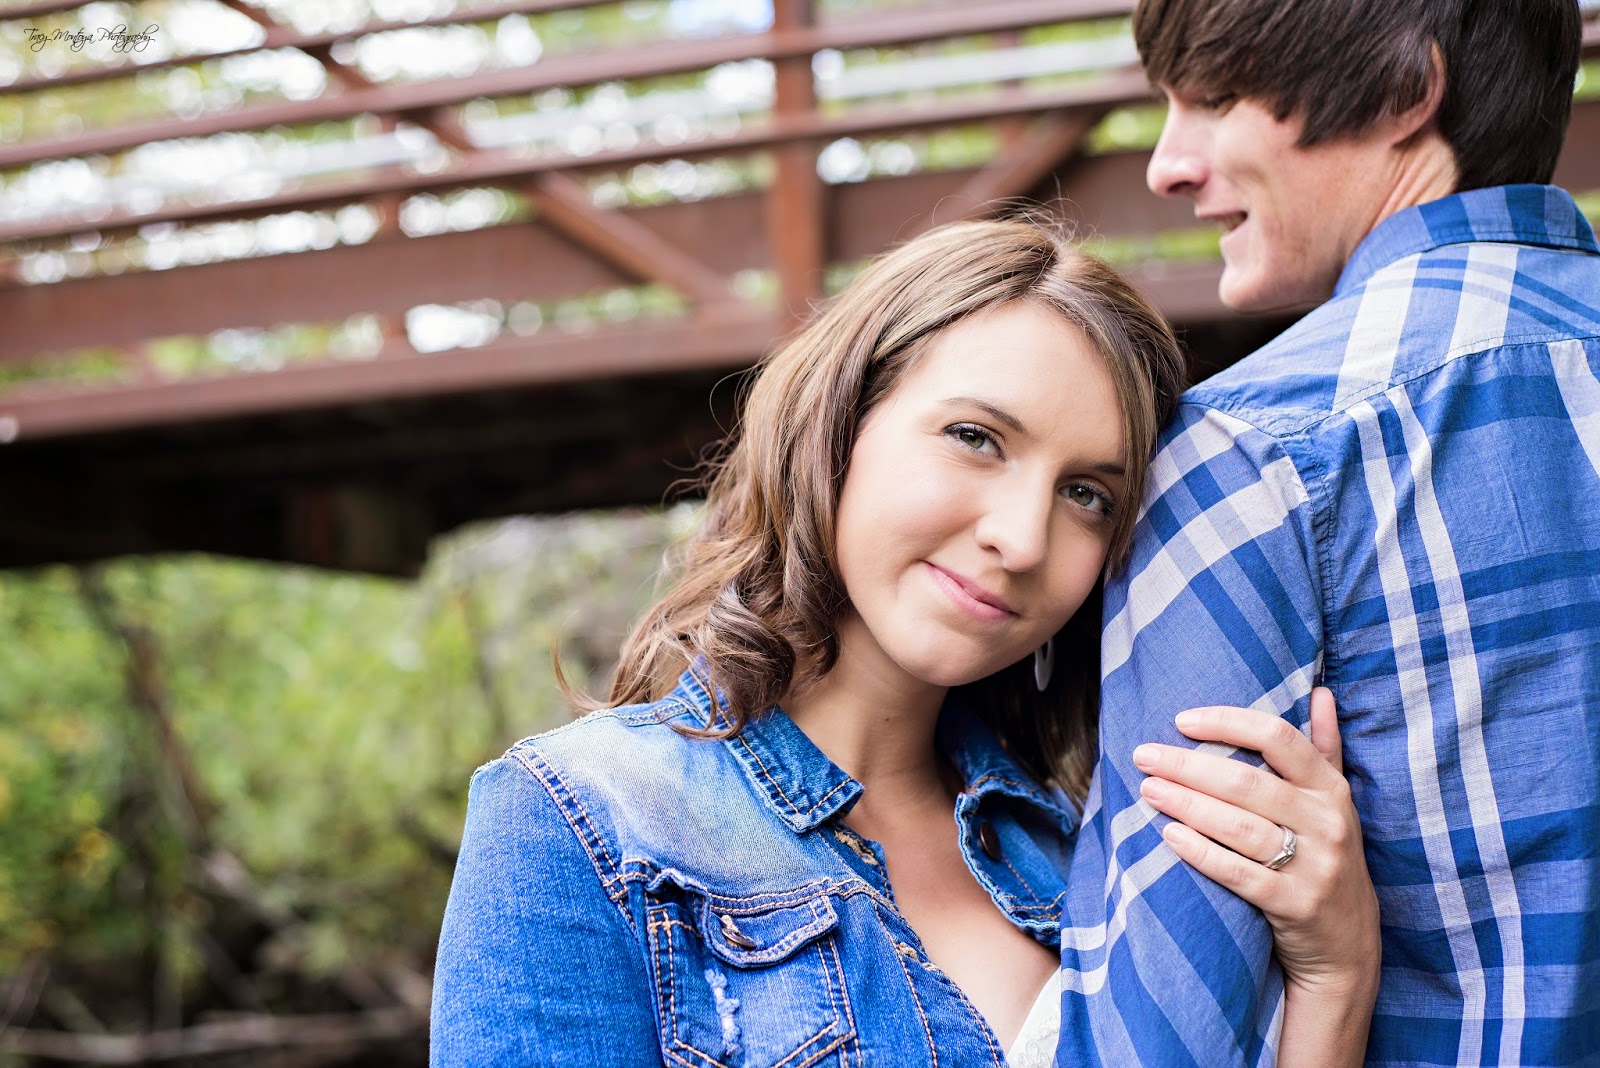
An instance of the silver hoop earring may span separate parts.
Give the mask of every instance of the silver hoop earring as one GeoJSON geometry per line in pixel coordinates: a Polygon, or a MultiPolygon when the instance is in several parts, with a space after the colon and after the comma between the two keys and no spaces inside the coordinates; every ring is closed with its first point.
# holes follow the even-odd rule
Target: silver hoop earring
{"type": "Polygon", "coordinates": [[[1045,691],[1049,683],[1053,669],[1053,637],[1046,641],[1043,645],[1035,650],[1033,668],[1034,679],[1037,690],[1041,693],[1045,691]]]}

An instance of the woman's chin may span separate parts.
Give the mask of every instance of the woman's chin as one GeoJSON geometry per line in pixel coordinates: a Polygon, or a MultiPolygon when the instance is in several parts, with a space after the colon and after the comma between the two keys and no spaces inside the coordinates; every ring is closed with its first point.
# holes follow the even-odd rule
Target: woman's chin
{"type": "Polygon", "coordinates": [[[902,668],[907,674],[926,685],[949,689],[973,683],[1004,669],[1015,661],[998,662],[989,656],[980,659],[933,655],[919,658],[914,662],[901,661],[902,668]]]}

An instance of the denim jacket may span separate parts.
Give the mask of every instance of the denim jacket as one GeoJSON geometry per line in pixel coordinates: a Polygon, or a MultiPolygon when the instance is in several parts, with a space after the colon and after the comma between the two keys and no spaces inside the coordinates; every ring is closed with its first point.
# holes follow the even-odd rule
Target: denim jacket
{"type": "MultiPolygon", "coordinates": [[[[461,853],[443,924],[434,987],[431,1064],[710,1068],[786,1068],[1004,1065],[1004,1050],[976,1009],[935,964],[896,907],[881,848],[841,824],[864,788],[833,764],[780,710],[758,717],[734,740],[687,739],[673,725],[703,727],[713,714],[707,692],[687,673],[669,696],[656,703],[603,711],[519,744],[473,776],[461,853]]],[[[937,743],[966,782],[954,814],[966,863],[1002,913],[1045,946],[1055,947],[1075,814],[1061,794],[1043,789],[1020,770],[976,717],[952,699],[941,712],[937,743]]]]}

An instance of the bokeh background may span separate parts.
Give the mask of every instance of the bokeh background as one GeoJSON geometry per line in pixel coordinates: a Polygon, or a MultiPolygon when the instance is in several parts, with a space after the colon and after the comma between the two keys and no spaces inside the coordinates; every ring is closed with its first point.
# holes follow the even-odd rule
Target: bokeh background
{"type": "MultiPolygon", "coordinates": [[[[1214,301],[1217,232],[1143,190],[1142,168],[1163,116],[1134,67],[1126,0],[589,0],[133,0],[84,4],[0,0],[0,1064],[424,1064],[431,961],[473,767],[572,714],[553,682],[553,651],[576,683],[604,692],[620,637],[671,567],[671,548],[696,522],[694,494],[673,491],[730,425],[741,374],[874,252],[937,222],[1022,209],[1052,214],[1137,279],[1184,330],[1197,378],[1233,361],[1285,323],[1232,317],[1214,301]]],[[[1586,1],[1586,60],[1561,180],[1600,216],[1600,26],[1586,1]]]]}

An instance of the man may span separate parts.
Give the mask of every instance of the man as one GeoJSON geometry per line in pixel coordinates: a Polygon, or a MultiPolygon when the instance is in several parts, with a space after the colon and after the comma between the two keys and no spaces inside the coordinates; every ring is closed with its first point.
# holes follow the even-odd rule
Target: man
{"type": "Polygon", "coordinates": [[[1189,705],[1253,704],[1305,727],[1310,687],[1323,678],[1337,696],[1346,764],[1383,920],[1382,971],[1366,1054],[1368,1064],[1600,1064],[1600,325],[1600,246],[1570,197],[1549,182],[1569,116],[1581,38],[1577,0],[1142,0],[1133,20],[1142,59],[1170,109],[1147,176],[1156,193],[1193,199],[1197,216],[1223,227],[1221,299],[1248,312],[1321,305],[1272,344],[1188,393],[1156,459],[1130,565],[1107,584],[1101,761],[1073,864],[1063,927],[1062,1066],[1274,1064],[1286,997],[1262,915],[1176,859],[1141,791],[1131,750],[1151,738],[1180,743],[1171,717],[1189,705]]]}

